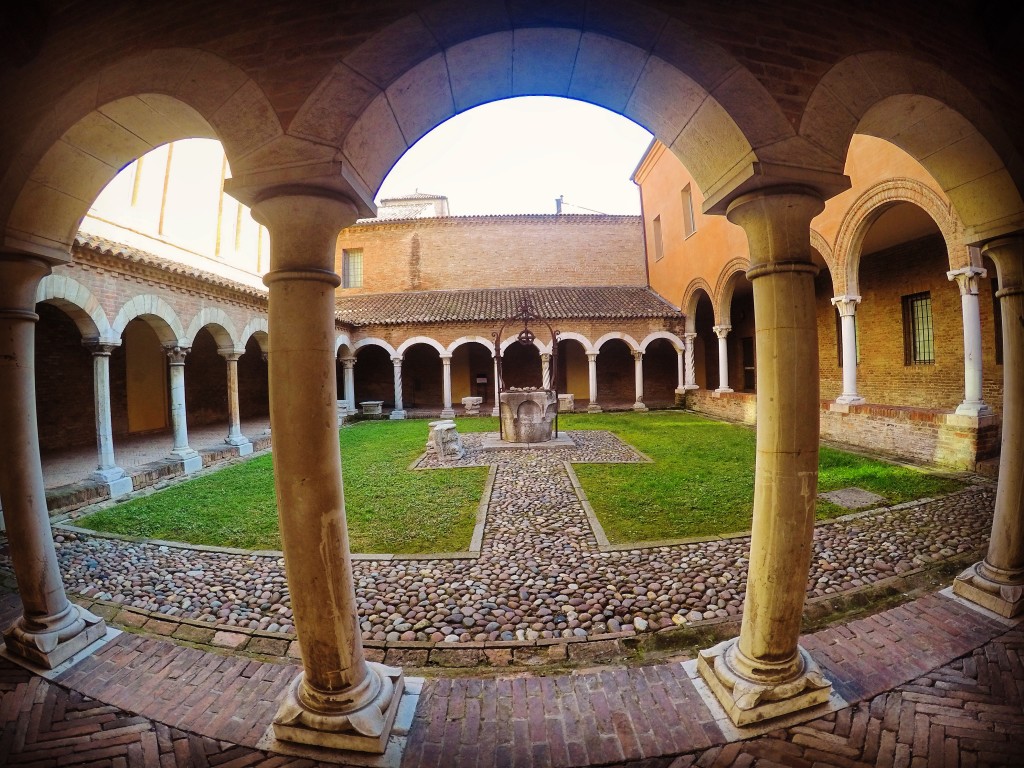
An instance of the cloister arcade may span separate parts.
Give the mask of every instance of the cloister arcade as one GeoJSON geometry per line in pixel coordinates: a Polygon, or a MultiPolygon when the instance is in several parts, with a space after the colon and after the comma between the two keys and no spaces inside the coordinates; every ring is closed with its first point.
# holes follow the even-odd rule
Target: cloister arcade
{"type": "MultiPolygon", "coordinates": [[[[294,617],[303,652],[303,672],[289,689],[274,727],[280,740],[383,752],[403,687],[403,671],[366,661],[356,625],[336,423],[335,241],[340,230],[372,212],[373,192],[405,148],[445,119],[484,101],[537,92],[583,99],[612,109],[647,127],[690,170],[707,214],[725,216],[743,231],[756,330],[757,466],[748,584],[740,637],[700,659],[702,677],[738,725],[826,702],[831,685],[798,643],[814,517],[821,391],[812,220],[851,185],[845,164],[854,135],[872,136],[903,148],[931,176],[960,226],[936,218],[963,293],[963,315],[977,313],[977,279],[987,257],[995,265],[1002,318],[1002,446],[991,543],[986,558],[957,580],[957,592],[1007,616],[1024,609],[1024,323],[1024,163],[1020,72],[990,52],[981,26],[960,7],[950,14],[891,7],[884,25],[869,11],[805,4],[756,7],[739,23],[728,5],[702,7],[592,2],[556,6],[495,2],[390,5],[376,14],[341,7],[289,8],[288,23],[231,0],[214,6],[185,1],[172,10],[70,6],[19,49],[20,62],[0,75],[5,119],[0,146],[0,445],[0,490],[24,614],[5,634],[7,651],[52,668],[103,635],[103,620],[69,603],[57,568],[42,490],[33,355],[41,285],[51,271],[78,263],[73,239],[92,199],[125,163],[170,140],[199,136],[220,138],[234,173],[226,187],[271,233],[266,330],[276,486],[294,617]],[[805,52],[772,65],[760,42],[777,36],[805,52]]],[[[170,355],[174,450],[186,455],[183,369],[201,328],[222,328],[210,334],[230,373],[253,333],[232,334],[228,323],[169,312],[159,300],[138,298],[106,317],[83,302],[73,320],[93,319],[97,341],[116,346],[132,320],[141,317],[170,355]]],[[[865,215],[829,239],[833,288],[848,314],[870,284],[855,266],[872,217],[865,215]]],[[[719,339],[726,337],[725,322],[738,323],[742,292],[730,268],[710,295],[719,339]]],[[[642,350],[645,341],[597,338],[587,350],[591,394],[600,402],[599,354],[642,350]]],[[[977,379],[966,366],[964,409],[978,406],[977,379]]],[[[861,204],[881,217],[886,190],[861,204]]],[[[970,360],[978,339],[973,322],[964,326],[970,360]]],[[[396,395],[404,389],[400,358],[392,359],[396,395]]],[[[855,344],[846,343],[843,373],[855,368],[855,344]]],[[[693,287],[683,312],[702,303],[693,287]]],[[[352,343],[358,365],[366,341],[352,343]]]]}

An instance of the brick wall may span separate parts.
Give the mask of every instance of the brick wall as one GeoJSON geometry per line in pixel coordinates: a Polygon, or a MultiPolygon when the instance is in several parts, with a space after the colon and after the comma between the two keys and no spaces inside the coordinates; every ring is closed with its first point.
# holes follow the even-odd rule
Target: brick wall
{"type": "Polygon", "coordinates": [[[238,360],[239,402],[240,416],[242,420],[259,417],[266,417],[269,413],[268,367],[259,344],[254,338],[250,338],[246,346],[246,351],[238,360]]]}
{"type": "Polygon", "coordinates": [[[96,445],[96,438],[92,355],[82,345],[81,334],[72,319],[57,307],[44,303],[37,306],[36,310],[40,317],[35,336],[37,419],[40,426],[40,448],[43,452],[76,446],[96,445]]]}
{"type": "Polygon", "coordinates": [[[363,252],[363,287],[338,290],[340,295],[425,290],[543,286],[646,286],[645,258],[640,217],[627,216],[528,215],[511,216],[453,217],[358,225],[342,231],[338,240],[337,271],[342,274],[342,250],[360,248],[363,252]]]}
{"type": "MultiPolygon", "coordinates": [[[[960,293],[956,283],[946,279],[949,263],[943,239],[936,236],[921,239],[884,251],[862,256],[860,271],[861,304],[857,308],[860,360],[858,367],[858,392],[870,403],[953,410],[964,398],[963,325],[960,293]],[[930,293],[933,322],[935,363],[905,365],[901,297],[926,291],[930,293]]],[[[842,370],[838,363],[840,341],[837,335],[836,311],[830,302],[832,287],[827,274],[819,274],[815,284],[819,335],[821,398],[830,400],[842,393],[842,370]]],[[[979,293],[982,325],[984,394],[987,403],[997,412],[1001,412],[1002,366],[995,363],[993,311],[990,279],[981,279],[979,293]]]]}
{"type": "Polygon", "coordinates": [[[185,391],[187,423],[192,426],[222,423],[226,425],[228,420],[226,360],[217,352],[217,344],[209,331],[202,329],[197,335],[190,352],[186,359],[185,376],[185,391]]]}

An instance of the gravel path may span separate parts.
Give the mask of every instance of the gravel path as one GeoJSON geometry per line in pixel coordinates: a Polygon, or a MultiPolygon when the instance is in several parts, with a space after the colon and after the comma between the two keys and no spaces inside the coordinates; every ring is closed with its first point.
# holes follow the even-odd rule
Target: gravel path
{"type": "MultiPolygon", "coordinates": [[[[740,613],[744,596],[749,538],[601,552],[563,462],[646,460],[608,431],[570,432],[576,447],[540,450],[483,450],[481,434],[463,435],[468,454],[455,465],[498,465],[481,551],[477,559],[442,560],[355,560],[353,566],[363,639],[447,642],[589,636],[621,631],[642,631],[740,613]]],[[[292,611],[281,557],[202,551],[57,531],[55,538],[62,573],[71,592],[147,610],[230,626],[293,634],[292,611]]],[[[977,486],[949,496],[871,513],[817,528],[807,596],[836,593],[883,579],[926,563],[982,547],[989,535],[994,489],[977,486]]],[[[423,469],[438,465],[436,458],[428,454],[418,464],[423,469]]],[[[10,570],[9,556],[0,553],[0,565],[10,570]]]]}

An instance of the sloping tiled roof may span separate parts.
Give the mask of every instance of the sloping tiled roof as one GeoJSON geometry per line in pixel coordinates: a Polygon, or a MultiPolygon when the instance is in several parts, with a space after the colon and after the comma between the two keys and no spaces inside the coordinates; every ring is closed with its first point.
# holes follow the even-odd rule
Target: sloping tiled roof
{"type": "Polygon", "coordinates": [[[338,299],[338,319],[352,326],[383,324],[462,322],[472,321],[501,321],[516,314],[525,298],[529,297],[533,310],[548,319],[601,319],[682,318],[680,312],[647,287],[553,287],[410,292],[345,296],[338,299]]]}
{"type": "Polygon", "coordinates": [[[152,267],[173,275],[181,276],[253,296],[266,299],[268,292],[264,289],[244,284],[234,280],[126,245],[80,231],[75,237],[75,245],[102,254],[122,259],[128,262],[152,267]]]}

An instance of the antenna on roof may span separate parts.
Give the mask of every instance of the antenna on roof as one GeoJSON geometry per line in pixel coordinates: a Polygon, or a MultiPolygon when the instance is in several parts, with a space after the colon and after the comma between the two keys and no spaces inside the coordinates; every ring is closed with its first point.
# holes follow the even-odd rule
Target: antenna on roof
{"type": "Polygon", "coordinates": [[[555,199],[556,207],[556,214],[562,214],[562,204],[564,199],[564,195],[560,195],[559,197],[555,199]]]}

